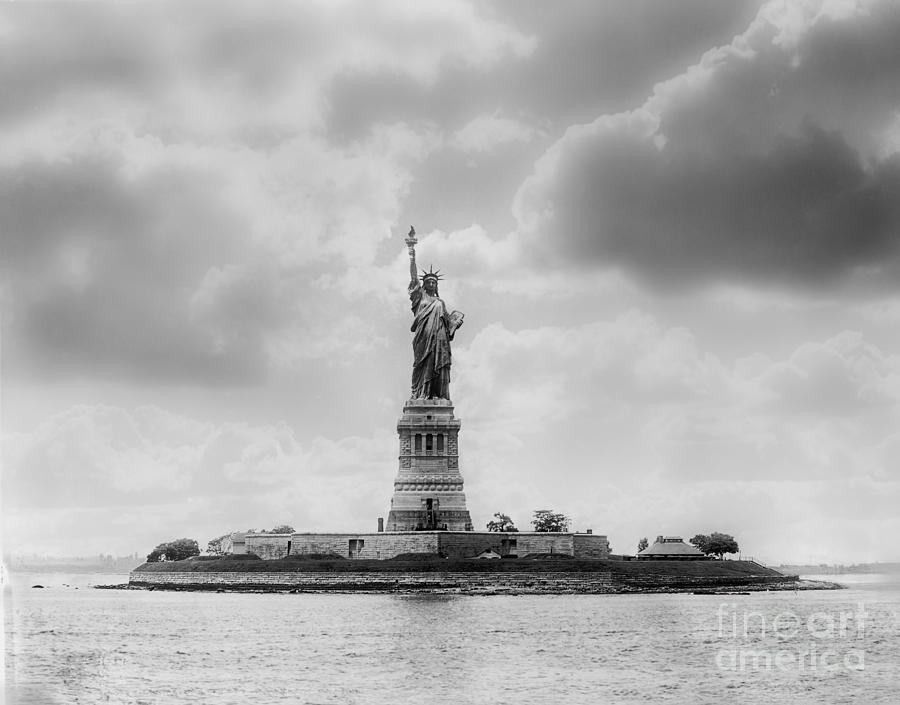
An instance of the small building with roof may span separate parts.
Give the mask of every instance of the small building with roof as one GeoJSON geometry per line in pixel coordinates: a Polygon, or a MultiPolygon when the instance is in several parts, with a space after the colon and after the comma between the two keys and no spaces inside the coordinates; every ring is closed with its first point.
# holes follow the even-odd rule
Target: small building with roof
{"type": "Polygon", "coordinates": [[[655,542],[637,554],[637,559],[648,560],[700,560],[707,559],[706,555],[693,545],[685,543],[681,536],[657,536],[655,542]]]}

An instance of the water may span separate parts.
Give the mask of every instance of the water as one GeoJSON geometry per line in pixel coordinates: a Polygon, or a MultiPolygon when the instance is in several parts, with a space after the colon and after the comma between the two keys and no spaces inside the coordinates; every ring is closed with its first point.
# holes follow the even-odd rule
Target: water
{"type": "Polygon", "coordinates": [[[449,703],[840,703],[895,703],[900,679],[900,583],[871,576],[844,591],[778,592],[728,596],[667,594],[651,595],[543,596],[313,595],[113,591],[92,589],[87,585],[125,582],[126,576],[13,575],[3,594],[6,641],[6,702],[33,705],[45,703],[449,703]],[[866,613],[860,631],[852,618],[862,609],[866,613]]]}

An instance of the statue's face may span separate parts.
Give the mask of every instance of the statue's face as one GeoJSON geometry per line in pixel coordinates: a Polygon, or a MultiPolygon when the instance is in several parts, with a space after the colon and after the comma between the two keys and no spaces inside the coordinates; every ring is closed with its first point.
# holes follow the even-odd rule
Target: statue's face
{"type": "Polygon", "coordinates": [[[423,284],[426,291],[430,294],[435,294],[437,290],[437,280],[430,277],[425,279],[423,284]]]}

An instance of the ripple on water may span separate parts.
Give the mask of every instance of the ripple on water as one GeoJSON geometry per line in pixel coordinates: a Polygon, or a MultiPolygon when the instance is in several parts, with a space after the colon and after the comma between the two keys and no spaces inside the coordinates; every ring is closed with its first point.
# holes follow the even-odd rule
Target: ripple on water
{"type": "Polygon", "coordinates": [[[844,609],[862,598],[873,617],[862,641],[867,656],[864,672],[741,671],[718,667],[716,654],[731,648],[802,648],[810,639],[768,640],[757,634],[735,638],[717,624],[722,597],[681,595],[518,596],[512,597],[349,595],[257,595],[80,590],[59,587],[15,593],[6,605],[8,702],[13,703],[354,703],[443,702],[460,704],[505,702],[628,703],[664,702],[755,703],[833,702],[853,698],[864,703],[893,703],[899,634],[891,615],[900,611],[900,590],[782,595],[759,593],[725,603],[771,618],[789,609],[801,616],[844,609]]]}

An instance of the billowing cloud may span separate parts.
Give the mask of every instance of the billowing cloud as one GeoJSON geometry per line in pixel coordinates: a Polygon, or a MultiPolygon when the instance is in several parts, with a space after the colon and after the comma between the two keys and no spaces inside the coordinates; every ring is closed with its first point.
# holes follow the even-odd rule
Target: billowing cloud
{"type": "Polygon", "coordinates": [[[369,265],[396,220],[415,165],[438,143],[429,125],[371,124],[364,139],[335,147],[321,135],[330,80],[343,73],[398,73],[426,85],[448,64],[479,71],[507,55],[527,55],[534,41],[462,2],[417,9],[402,3],[360,4],[347,12],[330,4],[277,5],[262,13],[225,3],[211,16],[207,9],[170,5],[136,8],[66,8],[55,14],[38,7],[5,10],[0,80],[6,87],[0,113],[0,217],[2,221],[6,354],[8,363],[40,375],[121,377],[150,382],[258,383],[274,364],[329,352],[328,329],[333,322],[335,302],[316,296],[315,281],[331,268],[369,265]]]}
{"type": "Polygon", "coordinates": [[[900,17],[887,2],[814,4],[784,2],[766,6],[748,30],[729,45],[709,52],[684,74],[658,85],[643,106],[630,112],[600,116],[590,124],[572,127],[542,158],[516,197],[515,212],[536,253],[558,265],[623,266],[645,283],[664,288],[742,280],[791,286],[820,287],[859,277],[871,287],[896,286],[900,216],[894,195],[900,185],[900,157],[894,140],[900,55],[894,38],[900,26],[900,17]]]}
{"type": "Polygon", "coordinates": [[[390,457],[394,442],[387,433],[371,438],[315,439],[304,447],[284,422],[265,426],[236,423],[211,424],[153,407],[142,407],[130,412],[121,408],[81,406],[49,418],[30,434],[10,434],[5,440],[3,511],[6,540],[15,546],[48,521],[63,524],[80,516],[85,523],[79,529],[83,546],[66,545],[66,537],[40,531],[46,550],[85,551],[114,541],[108,528],[136,514],[166,515],[169,526],[132,525],[118,550],[125,552],[138,540],[150,548],[164,538],[159,531],[197,535],[202,542],[231,529],[268,528],[268,523],[283,521],[308,529],[346,528],[348,521],[358,528],[375,524],[375,512],[386,512],[394,469],[384,459],[390,457]],[[352,517],[369,517],[363,523],[352,517]]]}
{"type": "Polygon", "coordinates": [[[881,448],[892,432],[900,406],[900,388],[897,383],[900,357],[885,354],[857,333],[846,331],[822,343],[804,343],[786,359],[774,361],[760,357],[738,360],[731,373],[728,388],[737,392],[730,402],[714,396],[703,403],[663,412],[652,423],[652,435],[663,458],[666,472],[699,480],[739,480],[749,477],[778,481],[848,480],[853,478],[888,477],[881,448]]]}
{"type": "Polygon", "coordinates": [[[854,541],[890,560],[871,527],[892,529],[900,451],[896,191],[900,181],[897,16],[886,2],[736,2],[644,0],[630,3],[474,3],[434,4],[342,2],[277,3],[262,10],[239,4],[45,7],[13,4],[0,10],[0,188],[5,540],[13,551],[130,552],[182,534],[204,541],[225,531],[285,522],[310,530],[368,529],[386,511],[397,454],[394,424],[408,389],[410,345],[405,234],[411,222],[420,232],[419,264],[444,270],[440,295],[467,318],[454,343],[452,394],[462,421],[461,464],[476,525],[502,510],[526,527],[531,510],[547,505],[572,515],[575,527],[610,534],[615,549],[628,552],[642,535],[724,530],[762,557],[799,558],[830,549],[835,560],[853,559],[854,541]]]}
{"type": "Polygon", "coordinates": [[[0,185],[0,215],[6,224],[3,291],[6,308],[7,351],[14,363],[62,376],[102,368],[111,376],[144,376],[144,380],[229,377],[238,383],[259,374],[259,340],[251,340],[243,350],[213,349],[202,330],[194,327],[186,314],[190,289],[204,279],[210,258],[234,256],[248,223],[219,207],[222,179],[204,170],[181,171],[164,169],[131,180],[122,178],[113,164],[95,159],[63,165],[32,164],[6,173],[0,185]]]}
{"type": "Polygon", "coordinates": [[[495,412],[497,399],[507,400],[510,407],[499,410],[499,418],[521,413],[540,426],[549,419],[562,420],[566,413],[579,414],[591,405],[619,401],[644,403],[682,401],[705,396],[723,384],[724,371],[716,359],[700,353],[690,332],[682,329],[663,330],[652,317],[633,310],[614,320],[570,328],[550,327],[512,332],[497,323],[480,331],[461,357],[458,366],[463,385],[462,398],[483,400],[495,412]],[[523,408],[516,398],[515,389],[535,400],[523,408]],[[536,394],[535,382],[546,386],[547,394],[536,394]],[[581,390],[593,390],[589,396],[581,390]],[[557,402],[550,403],[550,394],[557,402]]]}
{"type": "Polygon", "coordinates": [[[341,73],[400,74],[420,83],[431,83],[447,64],[479,70],[508,55],[528,55],[536,42],[503,23],[481,15],[472,4],[456,1],[434,6],[414,6],[401,1],[376,4],[349,2],[274,3],[265,13],[238,3],[221,3],[214,8],[170,3],[132,8],[7,8],[3,14],[4,40],[0,76],[7,89],[1,115],[11,123],[66,106],[76,120],[101,107],[134,111],[135,127],[172,139],[232,139],[273,144],[312,126],[321,126],[327,107],[321,89],[341,73]]]}
{"type": "MultiPolygon", "coordinates": [[[[351,143],[335,145],[326,137],[330,85],[336,78],[390,76],[427,88],[443,70],[482,71],[501,59],[528,55],[535,41],[459,1],[428,9],[400,2],[371,5],[364,3],[277,4],[263,12],[224,2],[214,12],[172,4],[138,8],[68,8],[57,14],[32,8],[5,12],[0,79],[7,88],[0,115],[7,128],[0,135],[0,216],[14,227],[4,228],[4,299],[8,304],[7,354],[16,366],[56,375],[117,373],[143,380],[227,384],[258,382],[271,364],[328,353],[335,306],[309,287],[350,264],[364,271],[396,221],[416,165],[439,141],[431,124],[367,121],[365,132],[351,143]],[[58,293],[58,316],[35,312],[23,290],[38,258],[21,261],[15,255],[37,242],[66,258],[63,275],[78,279],[80,294],[58,293]],[[109,230],[124,244],[103,269],[84,266],[100,246],[95,240],[109,230]],[[166,255],[160,270],[139,256],[144,248],[166,255]],[[94,195],[93,171],[102,169],[107,189],[94,195]],[[73,197],[61,199],[52,185],[62,180],[73,197]],[[140,320],[143,329],[136,334],[121,323],[140,320]],[[117,310],[105,313],[90,294],[117,310]],[[193,205],[190,215],[174,207],[180,202],[193,205]],[[57,338],[47,346],[46,328],[57,338]],[[104,223],[122,212],[111,229],[104,223]]],[[[42,290],[41,298],[54,299],[53,287],[42,290]]]]}
{"type": "Polygon", "coordinates": [[[782,405],[785,410],[795,413],[813,414],[821,418],[836,416],[854,417],[874,408],[900,403],[900,356],[886,355],[874,346],[865,342],[859,333],[845,332],[821,344],[806,343],[796,350],[788,361],[774,364],[761,376],[761,386],[773,394],[772,404],[782,405]]]}
{"type": "MultiPolygon", "coordinates": [[[[820,343],[807,342],[781,360],[757,356],[728,364],[706,351],[688,329],[666,328],[647,313],[633,311],[613,320],[581,326],[511,330],[498,325],[483,328],[466,346],[457,346],[452,390],[461,422],[461,466],[475,523],[498,511],[508,512],[524,527],[533,509],[549,505],[572,516],[575,526],[610,533],[619,551],[631,537],[662,532],[734,531],[767,555],[808,551],[808,526],[825,512],[840,519],[819,529],[819,539],[844,547],[842,535],[858,533],[866,522],[892,520],[893,504],[880,499],[897,493],[897,421],[900,410],[900,361],[850,331],[820,343]],[[785,526],[797,526],[797,537],[785,545],[785,526]],[[772,520],[760,528],[761,506],[772,520]]],[[[387,423],[369,437],[339,436],[305,439],[285,423],[209,422],[147,406],[131,411],[109,406],[81,406],[49,418],[33,431],[9,434],[5,440],[4,518],[9,541],[22,541],[35,526],[63,526],[81,520],[80,541],[108,542],[108,526],[124,523],[140,509],[160,522],[130,532],[127,540],[156,545],[163,532],[211,537],[226,531],[283,520],[309,530],[372,529],[368,520],[386,513],[396,456],[396,436],[387,423]]],[[[43,546],[62,545],[46,534],[43,546]]]]}
{"type": "MultiPolygon", "coordinates": [[[[883,502],[869,502],[880,490],[893,496],[900,478],[892,461],[897,452],[895,428],[900,410],[900,361],[849,330],[822,342],[806,342],[781,360],[757,356],[727,362],[705,351],[689,330],[663,327],[652,316],[634,311],[611,321],[576,327],[553,327],[512,331],[499,326],[488,326],[457,357],[459,410],[469,465],[478,469],[468,479],[473,505],[481,514],[507,510],[521,521],[541,502],[567,510],[581,527],[605,526],[608,532],[652,533],[714,530],[696,525],[702,520],[753,534],[758,551],[776,552],[775,543],[758,527],[760,508],[792,525],[839,513],[843,530],[856,531],[875,516],[888,521],[893,515],[883,502]],[[837,485],[857,497],[854,510],[839,506],[837,485]],[[555,481],[558,471],[566,476],[565,488],[555,481]],[[639,528],[656,520],[658,528],[639,528]],[[577,486],[577,497],[567,490],[577,486]]],[[[805,539],[798,540],[791,550],[806,551],[805,539]]],[[[833,540],[850,550],[835,530],[833,540]]]]}

